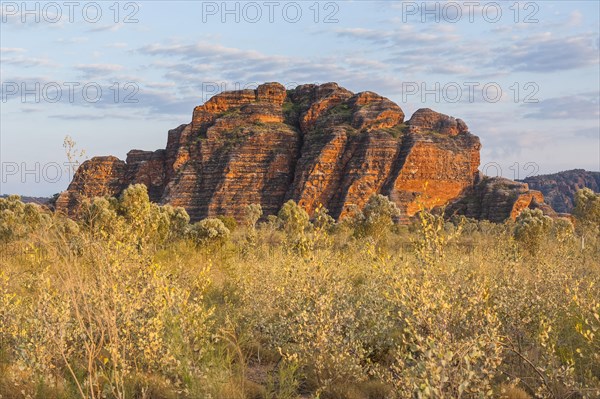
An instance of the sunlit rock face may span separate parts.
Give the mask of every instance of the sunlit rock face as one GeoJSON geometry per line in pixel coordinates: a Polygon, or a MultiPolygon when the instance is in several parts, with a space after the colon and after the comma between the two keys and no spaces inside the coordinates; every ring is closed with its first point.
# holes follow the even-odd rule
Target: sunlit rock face
{"type": "MultiPolygon", "coordinates": [[[[102,195],[117,195],[130,184],[143,183],[148,187],[151,201],[185,207],[193,220],[218,215],[228,215],[241,219],[246,204],[260,204],[265,214],[275,214],[286,200],[293,199],[311,214],[322,203],[335,218],[344,217],[363,207],[372,194],[384,194],[400,207],[405,221],[423,206],[429,207],[447,204],[462,197],[466,192],[475,188],[480,160],[480,142],[463,121],[428,109],[419,109],[407,122],[401,108],[392,101],[373,92],[352,93],[334,83],[302,85],[288,91],[280,83],[266,83],[253,90],[222,92],[194,109],[191,122],[169,131],[166,149],[153,152],[132,150],[125,162],[113,157],[98,157],[84,163],[75,176],[67,191],[62,193],[57,203],[57,210],[72,214],[81,198],[102,195]]],[[[474,216],[487,218],[486,212],[474,212],[474,216]]],[[[514,216],[511,210],[506,217],[514,216]]]]}

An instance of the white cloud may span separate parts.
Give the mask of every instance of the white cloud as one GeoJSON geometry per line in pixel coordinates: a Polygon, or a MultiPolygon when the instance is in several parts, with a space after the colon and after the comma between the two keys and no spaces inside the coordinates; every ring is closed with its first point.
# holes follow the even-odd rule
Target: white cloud
{"type": "Polygon", "coordinates": [[[551,98],[538,102],[540,103],[525,104],[521,107],[530,112],[524,115],[525,118],[536,119],[561,119],[590,120],[598,121],[600,117],[600,102],[599,104],[600,93],[596,92],[591,92],[574,95],[551,98]]]}
{"type": "Polygon", "coordinates": [[[499,66],[515,71],[540,72],[550,72],[576,69],[591,65],[598,64],[598,44],[593,41],[598,39],[595,34],[587,34],[565,37],[556,37],[550,32],[545,32],[539,35],[515,41],[511,44],[502,46],[496,49],[497,56],[492,61],[488,63],[488,67],[499,66]]]}
{"type": "Polygon", "coordinates": [[[115,32],[119,30],[125,26],[123,24],[115,23],[111,23],[113,24],[99,25],[94,27],[90,29],[88,29],[88,32],[95,32],[93,33],[102,32],[115,32]]]}
{"type": "Polygon", "coordinates": [[[115,43],[111,43],[104,45],[104,47],[109,48],[127,48],[128,46],[128,44],[123,42],[117,42],[115,43]]]}
{"type": "Polygon", "coordinates": [[[16,48],[0,47],[0,53],[4,54],[8,54],[21,53],[26,52],[26,50],[22,48],[16,48]]]}
{"type": "Polygon", "coordinates": [[[96,77],[103,77],[123,70],[125,68],[121,65],[117,64],[79,64],[74,66],[75,69],[81,71],[83,75],[89,78],[96,77]]]}
{"type": "Polygon", "coordinates": [[[2,61],[5,64],[10,65],[14,65],[27,68],[34,67],[39,67],[54,68],[59,65],[47,58],[30,57],[22,56],[17,56],[15,57],[3,58],[2,61]]]}

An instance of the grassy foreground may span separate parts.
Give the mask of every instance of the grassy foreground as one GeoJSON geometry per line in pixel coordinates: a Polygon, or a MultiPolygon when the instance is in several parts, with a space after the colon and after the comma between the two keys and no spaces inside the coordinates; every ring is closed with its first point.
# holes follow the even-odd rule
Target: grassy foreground
{"type": "Polygon", "coordinates": [[[238,225],[229,218],[209,219],[190,226],[184,210],[150,204],[143,186],[131,186],[120,199],[99,199],[83,204],[81,220],[75,221],[21,203],[15,196],[0,203],[0,398],[268,398],[373,399],[396,398],[600,398],[600,245],[597,215],[600,197],[581,193],[577,230],[566,220],[552,221],[535,212],[525,212],[517,221],[499,225],[456,218],[448,221],[424,211],[412,226],[394,226],[391,221],[397,209],[383,197],[373,197],[365,210],[352,219],[335,225],[322,208],[312,220],[291,202],[278,215],[257,223],[261,215],[259,206],[249,206],[245,222],[238,225]]]}

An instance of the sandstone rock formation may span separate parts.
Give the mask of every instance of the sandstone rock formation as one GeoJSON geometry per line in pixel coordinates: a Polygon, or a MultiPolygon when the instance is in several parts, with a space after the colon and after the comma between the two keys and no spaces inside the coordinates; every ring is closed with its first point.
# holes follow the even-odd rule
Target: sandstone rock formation
{"type": "MultiPolygon", "coordinates": [[[[169,131],[166,149],[153,152],[134,150],[129,153],[125,162],[113,157],[96,157],[81,166],[69,187],[57,200],[57,210],[73,213],[84,196],[117,195],[130,184],[145,183],[152,201],[185,207],[193,220],[221,214],[241,218],[246,204],[259,203],[266,215],[275,214],[286,200],[294,199],[311,214],[322,203],[336,219],[361,208],[372,194],[379,193],[390,197],[401,209],[405,218],[415,214],[421,203],[428,207],[446,204],[472,188],[478,175],[480,142],[463,121],[426,109],[419,109],[407,122],[401,108],[390,100],[371,92],[353,93],[333,83],[301,85],[290,91],[277,83],[266,83],[256,89],[221,93],[194,109],[191,122],[169,131]]],[[[495,212],[480,210],[474,212],[484,217],[495,212]]]]}
{"type": "Polygon", "coordinates": [[[113,156],[106,156],[104,157],[94,157],[92,160],[84,162],[77,170],[67,190],[58,196],[55,206],[57,211],[61,211],[70,214],[76,212],[77,206],[83,197],[90,197],[110,195],[114,195],[122,191],[126,186],[126,174],[127,164],[121,160],[113,156]]]}
{"type": "Polygon", "coordinates": [[[515,220],[519,213],[527,208],[540,209],[547,215],[553,217],[558,216],[554,210],[544,202],[544,196],[540,191],[530,190],[526,183],[517,182],[501,177],[483,177],[478,183],[464,192],[460,198],[448,205],[446,215],[460,214],[471,218],[489,220],[493,222],[502,222],[509,218],[515,220]]]}
{"type": "Polygon", "coordinates": [[[591,172],[580,169],[576,169],[547,175],[540,175],[524,179],[523,182],[527,183],[532,189],[538,190],[543,193],[547,203],[558,212],[568,213],[571,212],[574,206],[574,199],[576,191],[583,188],[589,188],[597,193],[600,192],[600,172],[591,172]]]}

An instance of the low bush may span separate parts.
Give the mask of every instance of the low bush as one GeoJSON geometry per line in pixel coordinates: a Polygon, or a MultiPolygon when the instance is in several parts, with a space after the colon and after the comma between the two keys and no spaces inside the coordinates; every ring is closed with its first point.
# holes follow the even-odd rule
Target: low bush
{"type": "Polygon", "coordinates": [[[591,195],[580,200],[575,227],[567,220],[548,221],[540,212],[525,210],[516,221],[497,224],[456,218],[449,222],[422,209],[411,228],[393,227],[395,211],[386,198],[372,198],[359,219],[335,224],[322,206],[310,217],[296,204],[288,201],[279,214],[256,226],[262,212],[258,206],[248,206],[245,221],[232,233],[219,218],[208,218],[191,225],[184,210],[150,204],[143,186],[132,186],[119,198],[96,198],[83,205],[81,218],[75,221],[19,201],[17,197],[0,200],[0,398],[118,398],[276,398],[280,399],[323,398],[401,399],[406,398],[600,398],[600,267],[597,261],[599,247],[591,195]],[[575,238],[586,233],[586,246],[575,238]]]}

